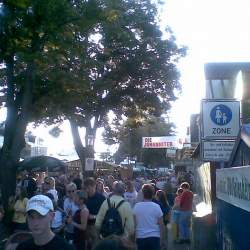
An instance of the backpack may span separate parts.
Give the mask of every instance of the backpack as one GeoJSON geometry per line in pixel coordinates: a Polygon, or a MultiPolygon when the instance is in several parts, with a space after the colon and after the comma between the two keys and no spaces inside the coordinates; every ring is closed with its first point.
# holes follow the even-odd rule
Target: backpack
{"type": "Polygon", "coordinates": [[[122,235],[124,232],[124,227],[122,223],[122,219],[118,210],[118,208],[126,201],[124,200],[120,201],[116,207],[115,206],[111,206],[110,202],[110,198],[107,198],[108,208],[108,209],[104,217],[101,228],[100,233],[103,237],[106,237],[113,234],[118,235],[122,235]]]}

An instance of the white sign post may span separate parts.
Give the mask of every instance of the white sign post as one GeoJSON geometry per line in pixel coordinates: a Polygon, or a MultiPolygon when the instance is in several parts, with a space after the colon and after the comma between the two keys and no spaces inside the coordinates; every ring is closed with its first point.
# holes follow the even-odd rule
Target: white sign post
{"type": "Polygon", "coordinates": [[[202,123],[201,130],[202,146],[201,148],[202,152],[203,160],[208,161],[216,161],[225,162],[229,161],[234,145],[234,141],[238,135],[240,128],[240,102],[235,100],[217,100],[211,99],[209,100],[202,100],[201,105],[201,111],[202,123]]]}
{"type": "Polygon", "coordinates": [[[166,157],[173,158],[175,158],[176,154],[177,148],[167,148],[166,151],[166,157]]]}
{"type": "Polygon", "coordinates": [[[203,156],[203,160],[208,161],[229,161],[231,153],[233,149],[235,142],[233,141],[204,141],[202,142],[203,156]]]}
{"type": "Polygon", "coordinates": [[[86,158],[85,161],[85,171],[93,171],[94,169],[94,158],[86,158]]]}
{"type": "Polygon", "coordinates": [[[240,125],[240,102],[235,100],[202,100],[201,106],[202,112],[202,139],[233,139],[237,137],[239,131],[240,125]]]}

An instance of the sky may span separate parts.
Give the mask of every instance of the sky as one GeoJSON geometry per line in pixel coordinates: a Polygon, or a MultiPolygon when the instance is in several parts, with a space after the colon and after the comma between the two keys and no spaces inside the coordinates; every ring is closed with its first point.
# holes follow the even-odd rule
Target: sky
{"type": "MultiPolygon", "coordinates": [[[[161,14],[161,27],[166,25],[170,26],[176,38],[177,44],[188,46],[188,54],[178,65],[181,75],[182,93],[179,97],[179,100],[174,103],[171,112],[171,120],[176,123],[178,134],[183,137],[189,124],[190,113],[199,113],[200,109],[200,101],[205,95],[204,67],[204,63],[209,62],[231,62],[250,61],[250,31],[249,27],[250,7],[250,0],[167,0],[161,14]]],[[[53,139],[48,134],[46,129],[41,127],[35,130],[35,134],[44,136],[47,144],[51,145],[49,149],[49,153],[54,154],[55,151],[68,151],[73,148],[72,139],[67,121],[63,126],[64,132],[58,140],[53,139]]],[[[102,131],[99,131],[95,150],[98,152],[106,151],[108,147],[104,145],[101,139],[101,135],[102,131]]],[[[0,121],[4,116],[3,112],[0,111],[0,121]]]]}
{"type": "Polygon", "coordinates": [[[177,125],[179,133],[182,135],[186,132],[186,128],[189,124],[189,118],[191,113],[199,113],[200,109],[200,100],[205,97],[204,64],[208,62],[237,62],[250,61],[250,34],[249,30],[250,2],[247,0],[166,0],[165,6],[162,17],[162,25],[169,25],[172,29],[176,37],[178,44],[186,45],[189,48],[187,56],[182,60],[179,66],[181,74],[181,82],[183,90],[179,100],[175,103],[171,113],[173,119],[177,125]]]}

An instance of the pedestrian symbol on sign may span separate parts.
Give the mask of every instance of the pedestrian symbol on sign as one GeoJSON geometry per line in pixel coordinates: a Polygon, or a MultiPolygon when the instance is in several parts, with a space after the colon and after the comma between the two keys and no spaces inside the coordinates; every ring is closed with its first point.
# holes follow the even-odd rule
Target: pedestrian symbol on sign
{"type": "Polygon", "coordinates": [[[226,125],[231,121],[232,117],[232,112],[230,108],[228,106],[220,104],[221,105],[217,105],[211,110],[210,115],[211,119],[216,125],[220,125],[221,126],[226,125]]]}

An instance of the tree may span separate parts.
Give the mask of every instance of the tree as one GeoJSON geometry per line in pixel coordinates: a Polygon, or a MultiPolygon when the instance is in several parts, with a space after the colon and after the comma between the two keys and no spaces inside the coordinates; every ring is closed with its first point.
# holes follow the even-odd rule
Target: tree
{"type": "Polygon", "coordinates": [[[128,156],[131,159],[137,158],[138,161],[142,162],[146,165],[151,166],[156,166],[169,164],[166,158],[166,149],[142,149],[142,137],[161,136],[165,136],[174,135],[174,124],[166,122],[166,120],[162,117],[152,117],[152,116],[140,121],[132,118],[128,118],[123,124],[112,126],[107,126],[104,135],[104,141],[109,144],[119,143],[119,147],[117,152],[115,154],[116,162],[118,163],[128,156]]]}
{"type": "Polygon", "coordinates": [[[59,126],[57,126],[53,127],[53,128],[49,130],[49,133],[52,137],[57,138],[60,136],[61,132],[63,132],[60,128],[59,126]]]}
{"type": "Polygon", "coordinates": [[[113,1],[108,0],[104,1],[95,1],[96,5],[90,8],[98,10],[99,16],[98,22],[90,29],[82,31],[83,40],[79,42],[78,47],[85,46],[84,55],[74,57],[67,55],[67,60],[71,62],[65,66],[68,72],[73,68],[72,72],[75,73],[73,65],[77,65],[77,72],[81,70],[85,82],[79,84],[77,89],[67,103],[56,103],[49,107],[45,101],[46,112],[51,114],[52,121],[54,121],[55,109],[61,111],[61,117],[69,119],[76,151],[84,165],[86,156],[93,156],[93,145],[88,146],[88,139],[90,135],[95,138],[97,128],[104,126],[108,123],[108,113],[112,111],[118,122],[123,116],[130,117],[145,117],[149,115],[154,115],[158,116],[170,108],[170,102],[176,99],[174,90],[180,90],[179,75],[176,64],[185,53],[185,48],[177,46],[172,32],[167,27],[166,31],[169,35],[169,39],[163,39],[157,20],[157,8],[150,0],[138,1],[131,1],[119,0],[113,1]],[[86,131],[84,147],[78,131],[78,127],[85,127],[86,131]]]}
{"type": "MultiPolygon", "coordinates": [[[[22,0],[16,1],[10,0],[6,0],[1,3],[0,36],[0,62],[3,66],[0,73],[1,81],[1,86],[0,95],[5,97],[0,100],[7,108],[7,117],[5,123],[4,138],[4,142],[0,152],[0,175],[2,196],[5,208],[7,207],[8,197],[15,191],[16,166],[20,158],[20,153],[25,144],[24,135],[28,123],[46,114],[41,112],[43,105],[42,105],[47,96],[60,98],[60,93],[59,88],[63,86],[65,89],[65,84],[61,84],[63,77],[66,73],[62,66],[56,70],[57,74],[52,76],[55,66],[62,62],[66,55],[74,45],[79,29],[84,27],[84,16],[85,1],[51,0],[22,0]],[[60,81],[53,81],[57,77],[60,81]]],[[[90,25],[88,21],[86,25],[90,25]]]]}
{"type": "Polygon", "coordinates": [[[0,122],[0,136],[3,136],[4,134],[5,122],[0,122]]]}
{"type": "Polygon", "coordinates": [[[8,197],[15,191],[15,167],[20,157],[21,150],[24,146],[24,134],[28,123],[34,121],[38,123],[55,124],[69,118],[77,153],[84,164],[86,155],[93,155],[93,148],[83,146],[78,131],[78,126],[86,128],[85,146],[90,135],[95,136],[97,128],[108,123],[107,114],[112,110],[118,120],[124,115],[128,117],[136,116],[141,117],[152,114],[159,115],[170,107],[170,102],[176,99],[174,90],[180,89],[179,74],[176,68],[176,63],[185,53],[185,48],[178,47],[170,30],[168,28],[169,39],[164,39],[157,23],[157,7],[148,0],[141,1],[109,0],[70,1],[66,0],[21,0],[17,1],[5,0],[1,6],[0,41],[0,61],[5,66],[0,69],[1,87],[1,100],[7,108],[7,118],[5,122],[4,143],[0,153],[0,173],[4,203],[7,204],[8,197]]]}
{"type": "Polygon", "coordinates": [[[111,151],[106,151],[108,152],[102,152],[99,154],[99,158],[100,157],[102,161],[108,162],[112,162],[113,160],[113,158],[110,152],[111,151]]]}

